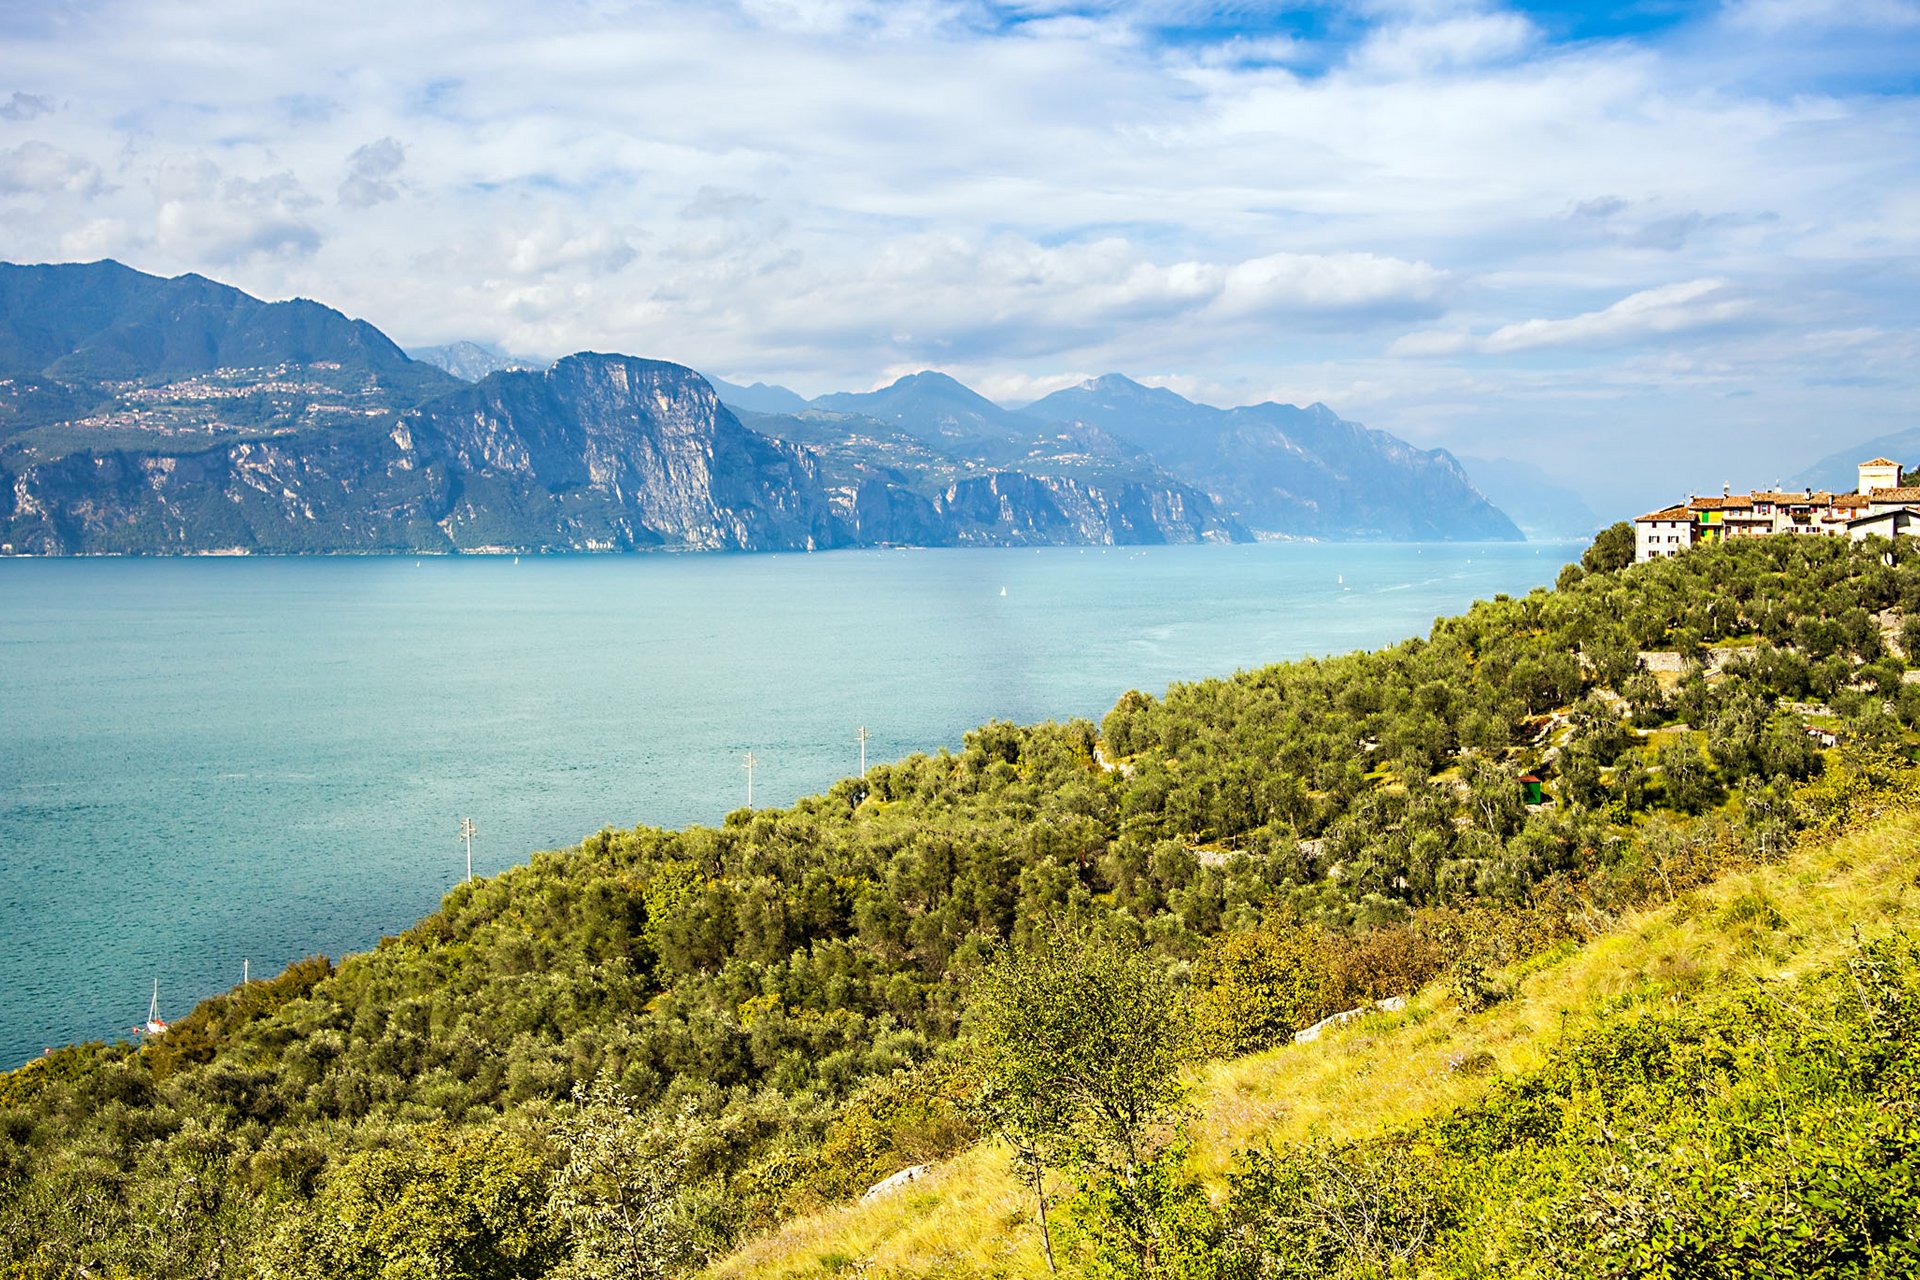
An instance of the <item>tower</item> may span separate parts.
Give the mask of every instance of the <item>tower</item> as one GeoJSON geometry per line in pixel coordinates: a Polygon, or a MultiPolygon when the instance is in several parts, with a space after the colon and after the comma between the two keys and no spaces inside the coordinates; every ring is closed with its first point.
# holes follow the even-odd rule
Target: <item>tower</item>
{"type": "Polygon", "coordinates": [[[1903,478],[1901,464],[1885,457],[1878,458],[1858,464],[1858,493],[1869,496],[1875,489],[1891,489],[1901,487],[1903,478]]]}

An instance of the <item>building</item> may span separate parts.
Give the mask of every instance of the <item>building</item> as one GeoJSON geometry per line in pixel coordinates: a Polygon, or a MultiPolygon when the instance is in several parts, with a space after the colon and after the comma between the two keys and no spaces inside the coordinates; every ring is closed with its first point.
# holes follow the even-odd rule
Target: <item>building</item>
{"type": "Polygon", "coordinates": [[[1857,540],[1876,535],[1890,537],[1920,533],[1920,486],[1905,486],[1902,465],[1890,459],[1878,458],[1858,464],[1858,486],[1852,493],[1756,491],[1752,493],[1693,496],[1683,503],[1638,517],[1635,522],[1635,562],[1672,555],[1696,545],[1736,538],[1781,534],[1847,537],[1857,540]]]}
{"type": "Polygon", "coordinates": [[[1671,556],[1692,546],[1694,541],[1695,513],[1683,504],[1638,517],[1635,523],[1636,537],[1636,562],[1642,562],[1660,556],[1671,556]]]}

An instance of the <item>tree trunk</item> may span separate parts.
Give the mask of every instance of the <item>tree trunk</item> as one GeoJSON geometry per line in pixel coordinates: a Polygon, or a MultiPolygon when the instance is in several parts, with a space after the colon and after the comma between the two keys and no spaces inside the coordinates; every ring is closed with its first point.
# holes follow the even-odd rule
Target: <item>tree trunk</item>
{"type": "Polygon", "coordinates": [[[1039,1225],[1042,1233],[1043,1249],[1048,1270],[1051,1275],[1057,1270],[1051,1245],[1050,1232],[1047,1216],[1047,1204],[1044,1186],[1044,1171],[1036,1155],[1030,1155],[1030,1159],[1038,1206],[1039,1225]]]}

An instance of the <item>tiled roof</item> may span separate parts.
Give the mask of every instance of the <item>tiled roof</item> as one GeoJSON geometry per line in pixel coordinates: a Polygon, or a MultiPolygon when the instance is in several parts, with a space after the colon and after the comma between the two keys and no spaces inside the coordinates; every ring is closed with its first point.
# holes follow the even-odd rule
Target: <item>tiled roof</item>
{"type": "Polygon", "coordinates": [[[1780,504],[1790,504],[1807,505],[1816,501],[1815,495],[1800,491],[1785,492],[1765,491],[1757,491],[1751,495],[1755,502],[1765,501],[1780,504]]]}
{"type": "Polygon", "coordinates": [[[1893,502],[1902,504],[1920,502],[1920,486],[1907,486],[1898,488],[1879,488],[1872,490],[1869,496],[1872,502],[1877,503],[1893,502]]]}
{"type": "Polygon", "coordinates": [[[1724,497],[1713,497],[1693,496],[1687,505],[1690,509],[1697,511],[1714,510],[1722,509],[1728,503],[1729,499],[1724,497]]]}
{"type": "Polygon", "coordinates": [[[1637,517],[1635,522],[1670,521],[1687,521],[1691,519],[1692,513],[1686,505],[1676,505],[1665,509],[1637,517]]]}
{"type": "Polygon", "coordinates": [[[1861,467],[1869,467],[1896,466],[1901,465],[1894,460],[1884,457],[1880,457],[1858,464],[1861,467]]]}

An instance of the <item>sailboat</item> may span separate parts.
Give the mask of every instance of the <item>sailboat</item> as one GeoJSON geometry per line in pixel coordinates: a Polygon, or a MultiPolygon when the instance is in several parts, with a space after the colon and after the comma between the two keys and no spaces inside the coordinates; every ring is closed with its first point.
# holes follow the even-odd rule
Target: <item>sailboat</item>
{"type": "Polygon", "coordinates": [[[168,1030],[168,1024],[158,1017],[157,998],[157,977],[154,984],[148,1017],[143,1026],[135,1028],[136,1032],[151,1037],[162,1035],[168,1030]]]}

